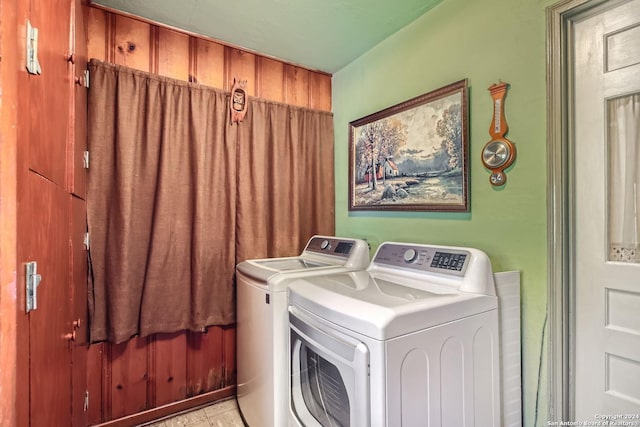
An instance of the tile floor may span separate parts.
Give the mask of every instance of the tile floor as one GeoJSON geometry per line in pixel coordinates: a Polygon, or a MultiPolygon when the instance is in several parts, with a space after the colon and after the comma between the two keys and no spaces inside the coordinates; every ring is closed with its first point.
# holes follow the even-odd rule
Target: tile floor
{"type": "Polygon", "coordinates": [[[235,398],[230,399],[219,402],[212,405],[195,410],[183,413],[179,415],[145,424],[144,427],[244,427],[245,425],[241,419],[235,398]]]}

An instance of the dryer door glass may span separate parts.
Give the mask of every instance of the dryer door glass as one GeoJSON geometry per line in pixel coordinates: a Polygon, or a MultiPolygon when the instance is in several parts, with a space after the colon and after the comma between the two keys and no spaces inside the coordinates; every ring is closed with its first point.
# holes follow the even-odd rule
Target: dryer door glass
{"type": "Polygon", "coordinates": [[[349,397],[343,380],[337,367],[316,353],[303,343],[301,347],[301,390],[305,404],[310,413],[324,426],[338,426],[345,427],[350,426],[350,412],[349,397]]]}
{"type": "Polygon", "coordinates": [[[295,418],[296,425],[311,427],[329,426],[336,427],[369,427],[369,384],[368,380],[369,352],[365,344],[355,338],[329,327],[326,323],[318,321],[294,307],[289,307],[291,379],[291,411],[295,418]]]}

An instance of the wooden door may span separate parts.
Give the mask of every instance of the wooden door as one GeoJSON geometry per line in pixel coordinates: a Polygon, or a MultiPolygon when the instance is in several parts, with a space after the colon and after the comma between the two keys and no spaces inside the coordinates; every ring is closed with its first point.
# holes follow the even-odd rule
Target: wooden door
{"type": "Polygon", "coordinates": [[[71,80],[66,86],[70,87],[69,112],[69,136],[67,146],[67,190],[82,200],[86,200],[86,181],[87,175],[85,166],[85,152],[87,148],[87,97],[88,91],[85,71],[87,71],[88,56],[87,49],[87,38],[82,0],[72,0],[70,23],[71,21],[70,35],[71,51],[68,59],[71,66],[71,80]]]}
{"type": "Polygon", "coordinates": [[[31,0],[28,18],[32,26],[38,29],[38,55],[41,71],[41,75],[30,75],[28,81],[29,99],[27,123],[28,131],[27,135],[29,144],[28,153],[28,165],[30,169],[64,188],[66,177],[66,143],[69,121],[68,107],[69,103],[69,89],[71,63],[67,60],[70,53],[70,0],[31,0]]]}
{"type": "Polygon", "coordinates": [[[69,118],[69,136],[67,142],[67,191],[73,195],[70,199],[70,282],[72,333],[76,335],[71,348],[72,354],[72,426],[85,426],[89,424],[88,415],[89,400],[87,371],[88,351],[87,281],[88,271],[87,252],[89,240],[85,242],[86,226],[86,169],[84,153],[87,149],[87,96],[88,90],[85,72],[87,68],[87,40],[82,0],[72,0],[71,8],[70,29],[72,47],[70,58],[72,78],[70,83],[69,118]]]}
{"type": "MultiPolygon", "coordinates": [[[[29,171],[20,186],[21,194],[19,201],[20,224],[19,229],[19,251],[20,259],[37,262],[37,269],[42,278],[37,290],[37,308],[26,314],[28,325],[23,332],[28,334],[28,349],[20,348],[22,354],[28,353],[28,400],[28,424],[19,424],[33,426],[70,425],[71,370],[70,343],[66,335],[71,329],[69,318],[70,299],[68,283],[69,253],[69,196],[64,189],[35,172],[29,171]]],[[[18,381],[24,381],[24,372],[20,372],[18,381]]],[[[24,398],[18,397],[21,404],[24,398]]]]}
{"type": "Polygon", "coordinates": [[[71,321],[72,335],[75,331],[75,338],[72,343],[71,349],[72,353],[72,388],[71,392],[72,406],[72,426],[88,426],[88,407],[89,403],[87,369],[88,351],[87,312],[87,276],[88,272],[87,257],[84,241],[86,229],[86,204],[84,200],[71,195],[70,200],[70,230],[71,242],[70,253],[71,257],[70,266],[70,291],[73,301],[71,305],[72,313],[71,321]]]}
{"type": "Polygon", "coordinates": [[[38,29],[37,55],[41,74],[30,74],[23,70],[18,77],[20,92],[18,119],[18,138],[19,142],[17,180],[18,195],[17,220],[19,279],[17,391],[17,424],[34,427],[84,425],[84,391],[86,387],[86,353],[75,352],[79,325],[86,323],[86,285],[83,305],[77,298],[83,291],[82,282],[86,280],[86,256],[82,251],[83,229],[86,223],[84,201],[72,193],[84,197],[84,172],[77,169],[76,152],[83,151],[86,137],[86,115],[81,113],[86,100],[86,88],[75,83],[74,74],[82,74],[82,68],[86,66],[86,56],[74,54],[75,49],[86,45],[84,28],[76,34],[76,11],[81,12],[80,0],[32,0],[20,2],[25,6],[25,14],[31,25],[38,29]],[[41,281],[36,290],[36,307],[30,311],[26,310],[25,264],[32,261],[36,262],[41,281]]]}

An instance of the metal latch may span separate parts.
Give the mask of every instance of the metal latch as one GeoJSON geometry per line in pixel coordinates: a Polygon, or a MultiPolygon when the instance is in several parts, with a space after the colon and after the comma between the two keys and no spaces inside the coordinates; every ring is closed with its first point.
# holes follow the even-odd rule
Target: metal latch
{"type": "Polygon", "coordinates": [[[38,29],[32,26],[28,20],[27,21],[26,26],[27,30],[26,57],[27,62],[26,67],[30,74],[35,74],[40,75],[42,70],[39,63],[37,55],[38,47],[38,29]]]}
{"type": "Polygon", "coordinates": [[[86,169],[90,168],[89,167],[89,151],[84,151],[83,154],[83,167],[86,169]]]}
{"type": "Polygon", "coordinates": [[[83,242],[85,250],[87,250],[87,252],[90,248],[90,239],[88,231],[87,233],[85,233],[83,242]]]}
{"type": "Polygon", "coordinates": [[[37,262],[34,261],[26,263],[26,312],[37,309],[37,289],[42,279],[40,274],[37,274],[37,262]]]}

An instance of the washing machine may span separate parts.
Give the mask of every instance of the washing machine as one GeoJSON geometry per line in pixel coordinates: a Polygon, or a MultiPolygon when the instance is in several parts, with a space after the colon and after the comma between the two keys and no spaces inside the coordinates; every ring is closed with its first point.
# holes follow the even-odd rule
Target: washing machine
{"type": "Polygon", "coordinates": [[[366,270],[288,280],[290,336],[290,426],[450,427],[454,426],[499,427],[501,423],[498,304],[490,260],[481,250],[468,248],[387,242],[380,246],[366,270]]]}
{"type": "Polygon", "coordinates": [[[237,401],[244,420],[251,427],[280,427],[287,425],[288,409],[288,329],[286,278],[303,277],[365,269],[369,263],[369,247],[365,240],[324,236],[312,236],[300,256],[250,260],[239,263],[236,268],[237,301],[237,401]]]}

